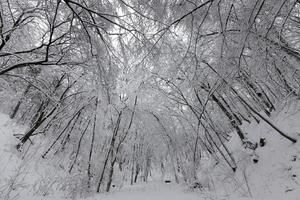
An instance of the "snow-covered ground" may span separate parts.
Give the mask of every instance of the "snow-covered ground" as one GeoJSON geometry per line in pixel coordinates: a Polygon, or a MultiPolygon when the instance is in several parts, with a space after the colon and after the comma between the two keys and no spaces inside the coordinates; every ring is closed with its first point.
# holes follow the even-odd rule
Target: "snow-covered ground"
{"type": "Polygon", "coordinates": [[[199,199],[199,195],[195,193],[189,192],[184,190],[184,187],[171,183],[164,183],[160,181],[152,181],[152,182],[141,184],[136,185],[132,186],[128,186],[124,187],[121,191],[116,191],[110,194],[101,194],[95,197],[91,197],[87,199],[90,200],[95,200],[99,199],[106,200],[160,200],[165,200],[169,199],[176,200],[194,200],[199,199]]]}
{"type": "Polygon", "coordinates": [[[242,193],[230,194],[238,197],[240,194],[254,197],[254,199],[271,200],[299,200],[300,198],[300,115],[300,111],[299,102],[294,102],[293,104],[288,106],[274,114],[271,120],[274,124],[287,134],[297,139],[299,141],[294,144],[290,141],[284,138],[277,132],[267,124],[262,121],[258,124],[254,122],[249,125],[245,124],[242,128],[247,134],[248,139],[259,143],[260,138],[265,139],[265,146],[259,146],[255,151],[245,150],[241,147],[241,143],[234,133],[228,145],[237,161],[238,170],[233,177],[239,186],[239,183],[244,188],[242,193]],[[257,163],[254,162],[255,159],[257,163]]]}
{"type": "MultiPolygon", "coordinates": [[[[214,187],[209,191],[191,191],[187,186],[171,183],[165,183],[161,181],[152,181],[148,183],[139,183],[133,186],[125,186],[120,189],[114,189],[111,193],[94,195],[86,198],[89,200],[154,200],[167,199],[178,200],[241,200],[300,200],[300,141],[295,144],[292,143],[281,136],[267,124],[262,122],[259,124],[253,123],[242,127],[250,140],[258,142],[260,138],[265,138],[266,145],[258,148],[253,152],[244,149],[234,133],[228,146],[233,153],[233,155],[237,161],[238,169],[236,173],[230,172],[226,168],[222,163],[213,168],[208,164],[206,169],[214,181],[214,187]],[[258,160],[257,164],[253,162],[254,158],[258,160]]],[[[22,160],[24,153],[17,152],[14,145],[19,141],[12,135],[24,133],[25,127],[17,126],[6,114],[0,114],[0,199],[53,200],[59,200],[64,199],[63,193],[47,188],[44,189],[46,193],[41,193],[42,187],[38,185],[42,177],[47,177],[46,171],[49,170],[49,176],[56,171],[50,172],[51,168],[47,163],[39,158],[22,160]],[[43,166],[47,168],[43,170],[39,168],[43,166]],[[33,163],[38,161],[39,164],[33,163]]],[[[300,140],[300,111],[298,105],[292,105],[273,115],[275,116],[272,120],[276,125],[290,135],[300,140]]],[[[34,157],[34,152],[29,155],[34,157]]]]}
{"type": "MultiPolygon", "coordinates": [[[[239,159],[241,171],[245,173],[252,196],[261,198],[262,199],[283,199],[300,200],[300,120],[300,112],[299,101],[298,104],[294,104],[287,107],[278,113],[274,113],[273,123],[287,134],[297,139],[299,141],[294,144],[290,141],[284,138],[277,132],[267,124],[263,122],[259,124],[253,123],[242,128],[248,133],[248,138],[253,141],[259,141],[260,138],[265,138],[266,145],[262,147],[258,146],[255,152],[250,153],[250,162],[243,162],[243,156],[238,157],[239,159]],[[253,159],[257,159],[258,163],[254,163],[253,159]]],[[[229,143],[229,146],[235,147],[234,155],[242,154],[237,145],[229,143]]]]}

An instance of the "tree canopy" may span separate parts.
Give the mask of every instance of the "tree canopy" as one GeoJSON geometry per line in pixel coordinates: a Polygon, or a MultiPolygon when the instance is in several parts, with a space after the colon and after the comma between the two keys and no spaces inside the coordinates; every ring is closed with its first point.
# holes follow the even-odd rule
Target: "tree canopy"
{"type": "Polygon", "coordinates": [[[196,179],[203,159],[212,158],[225,161],[230,169],[237,171],[236,161],[226,145],[232,134],[237,134],[245,148],[255,149],[257,145],[254,141],[250,141],[241,127],[243,123],[258,123],[264,120],[282,136],[294,144],[297,140],[276,126],[269,118],[280,103],[288,98],[299,98],[300,78],[299,70],[300,56],[299,36],[300,26],[300,2],[295,0],[136,0],[2,0],[0,4],[0,103],[4,111],[21,123],[29,125],[27,132],[23,135],[19,135],[20,141],[15,147],[23,153],[36,139],[45,141],[40,150],[40,156],[46,159],[68,156],[61,164],[68,173],[80,174],[86,187],[98,192],[102,190],[109,191],[118,165],[118,171],[128,176],[132,184],[140,177],[147,182],[151,168],[171,170],[177,182],[181,176],[187,182],[196,179]]]}

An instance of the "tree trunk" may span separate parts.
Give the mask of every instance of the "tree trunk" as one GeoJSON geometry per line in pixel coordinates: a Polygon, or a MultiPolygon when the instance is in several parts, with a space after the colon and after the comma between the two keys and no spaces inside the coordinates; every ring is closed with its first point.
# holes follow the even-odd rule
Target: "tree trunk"
{"type": "Polygon", "coordinates": [[[236,121],[233,116],[225,107],[214,94],[211,94],[211,96],[213,100],[220,108],[226,116],[230,122],[230,123],[232,126],[236,131],[241,140],[243,141],[245,138],[244,134],[236,122],[236,121]]]}
{"type": "Polygon", "coordinates": [[[135,172],[134,183],[138,182],[137,181],[138,176],[140,171],[140,167],[138,163],[136,165],[135,172]]]}
{"type": "Polygon", "coordinates": [[[24,143],[26,143],[37,129],[38,129],[41,124],[42,124],[43,120],[42,120],[44,115],[44,111],[42,111],[39,116],[39,117],[32,128],[28,131],[26,133],[21,139],[20,143],[16,145],[17,150],[21,150],[20,149],[24,143]]]}
{"type": "Polygon", "coordinates": [[[106,188],[106,192],[109,192],[111,187],[112,181],[113,179],[114,167],[116,160],[116,158],[114,158],[111,163],[109,172],[107,185],[106,188]]]}
{"type": "Polygon", "coordinates": [[[20,98],[17,104],[14,108],[10,116],[11,119],[15,118],[16,115],[20,107],[21,103],[22,103],[24,98],[27,94],[28,93],[31,86],[32,85],[28,84],[24,92],[23,93],[22,97],[20,98]]]}

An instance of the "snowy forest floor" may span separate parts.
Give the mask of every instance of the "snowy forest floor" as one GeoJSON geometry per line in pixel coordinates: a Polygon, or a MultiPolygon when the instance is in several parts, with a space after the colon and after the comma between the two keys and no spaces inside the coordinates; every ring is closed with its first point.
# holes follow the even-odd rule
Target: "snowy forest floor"
{"type": "MultiPolygon", "coordinates": [[[[170,183],[165,183],[162,181],[151,181],[148,183],[139,183],[133,186],[125,185],[121,188],[115,188],[109,193],[87,196],[83,199],[94,200],[157,200],[163,199],[182,200],[243,200],[247,199],[256,200],[275,200],[279,199],[290,200],[300,200],[300,142],[293,144],[280,136],[279,134],[266,124],[262,122],[259,125],[255,123],[241,127],[248,133],[247,137],[253,141],[258,141],[262,137],[266,139],[266,146],[258,148],[255,152],[251,152],[244,150],[234,133],[228,145],[238,164],[238,171],[234,173],[224,170],[226,167],[222,165],[213,168],[208,164],[204,170],[209,171],[210,175],[214,180],[214,186],[211,190],[199,191],[193,191],[185,185],[170,183]],[[257,163],[253,163],[254,156],[258,161],[257,163]]],[[[18,139],[13,135],[23,133],[26,128],[18,125],[5,114],[0,114],[0,199],[9,200],[16,200],[20,199],[31,200],[57,200],[66,199],[65,195],[65,191],[57,191],[55,188],[58,184],[47,182],[47,178],[56,174],[57,176],[61,175],[60,179],[64,179],[62,175],[55,171],[49,163],[52,162],[45,159],[37,158],[39,154],[33,148],[25,155],[31,159],[26,159],[15,149],[18,139]]],[[[279,112],[275,113],[272,121],[283,130],[299,140],[300,126],[299,120],[300,116],[299,105],[295,103],[286,107],[279,112]]],[[[31,146],[38,146],[38,142],[31,146]]],[[[23,152],[27,152],[25,148],[23,152]]]]}
{"type": "Polygon", "coordinates": [[[100,195],[97,199],[96,197],[92,197],[87,200],[95,200],[99,199],[108,200],[165,200],[169,199],[176,200],[194,200],[199,199],[199,195],[190,191],[187,191],[182,187],[178,185],[171,183],[164,183],[160,181],[152,181],[152,182],[130,186],[125,187],[118,191],[108,194],[100,195]]]}

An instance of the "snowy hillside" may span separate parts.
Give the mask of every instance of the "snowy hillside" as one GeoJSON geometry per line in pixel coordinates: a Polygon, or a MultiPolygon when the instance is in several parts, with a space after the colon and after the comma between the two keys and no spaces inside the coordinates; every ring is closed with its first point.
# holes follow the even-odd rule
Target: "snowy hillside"
{"type": "MultiPolygon", "coordinates": [[[[258,146],[255,151],[249,150],[245,150],[241,145],[241,143],[234,133],[228,145],[237,160],[238,166],[238,170],[232,177],[229,175],[219,175],[223,178],[217,178],[221,183],[216,182],[218,188],[222,188],[224,186],[222,193],[226,195],[232,195],[231,190],[238,199],[241,195],[265,200],[266,199],[283,199],[295,200],[299,199],[300,191],[300,157],[300,145],[298,141],[295,145],[281,136],[272,128],[267,124],[263,122],[257,123],[253,122],[252,124],[243,126],[249,140],[258,142],[258,146]],[[226,178],[231,182],[235,182],[235,188],[231,188],[226,190],[226,178]],[[260,144],[262,138],[264,142],[260,144]],[[233,191],[236,189],[237,193],[233,191]]],[[[299,102],[273,114],[272,121],[279,127],[287,133],[296,138],[300,138],[300,125],[299,121],[300,117],[299,102]]]]}

